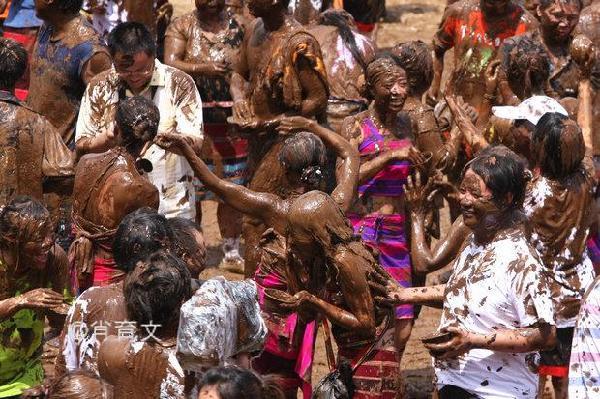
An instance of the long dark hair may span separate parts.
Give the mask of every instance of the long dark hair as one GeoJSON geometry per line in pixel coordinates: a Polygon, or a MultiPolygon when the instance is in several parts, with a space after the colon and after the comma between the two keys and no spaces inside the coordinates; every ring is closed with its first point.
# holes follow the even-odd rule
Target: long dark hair
{"type": "Polygon", "coordinates": [[[320,14],[318,21],[320,25],[329,26],[335,26],[338,30],[340,37],[358,63],[362,67],[363,71],[366,71],[367,64],[357,45],[353,30],[351,28],[352,15],[342,10],[329,10],[320,14]]]}

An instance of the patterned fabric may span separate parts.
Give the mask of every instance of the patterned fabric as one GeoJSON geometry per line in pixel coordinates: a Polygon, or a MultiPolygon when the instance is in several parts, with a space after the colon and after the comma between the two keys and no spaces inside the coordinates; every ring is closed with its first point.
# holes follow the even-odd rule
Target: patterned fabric
{"type": "MultiPolygon", "coordinates": [[[[363,242],[379,251],[379,264],[403,287],[412,287],[412,274],[410,256],[406,235],[404,229],[405,223],[405,219],[403,215],[374,215],[362,217],[354,214],[349,214],[348,217],[353,225],[355,234],[361,237],[363,242]]],[[[406,304],[396,307],[396,319],[410,319],[414,318],[414,307],[410,304],[406,304]]]]}
{"type": "MultiPolygon", "coordinates": [[[[524,233],[518,228],[501,233],[494,241],[481,246],[476,243],[472,234],[467,239],[464,247],[454,263],[454,270],[446,286],[440,329],[454,326],[478,334],[488,334],[498,329],[510,329],[525,328],[541,323],[554,324],[553,304],[546,275],[536,252],[529,244],[524,233]]],[[[447,385],[454,385],[485,398],[535,398],[538,390],[538,375],[530,370],[535,353],[511,353],[497,352],[486,349],[472,349],[460,357],[446,360],[435,360],[435,370],[438,388],[447,385]]]]}
{"type": "MultiPolygon", "coordinates": [[[[372,352],[358,368],[354,374],[353,379],[356,388],[353,399],[396,399],[400,390],[399,379],[400,369],[400,365],[396,357],[396,351],[394,343],[394,328],[388,328],[384,333],[372,352]]],[[[370,349],[371,345],[367,345],[359,348],[342,348],[338,351],[340,357],[351,361],[353,367],[363,356],[370,349]]]]}
{"type": "Polygon", "coordinates": [[[569,381],[569,399],[599,398],[600,392],[600,277],[597,277],[584,298],[581,307],[579,316],[575,330],[571,354],[569,381]]]}
{"type": "Polygon", "coordinates": [[[600,235],[596,234],[589,236],[586,244],[588,255],[593,265],[595,274],[598,275],[600,274],[600,235]]]}
{"type": "Polygon", "coordinates": [[[17,28],[26,28],[39,27],[42,25],[43,21],[37,18],[35,8],[35,0],[12,0],[6,20],[4,22],[4,27],[17,28]]]}

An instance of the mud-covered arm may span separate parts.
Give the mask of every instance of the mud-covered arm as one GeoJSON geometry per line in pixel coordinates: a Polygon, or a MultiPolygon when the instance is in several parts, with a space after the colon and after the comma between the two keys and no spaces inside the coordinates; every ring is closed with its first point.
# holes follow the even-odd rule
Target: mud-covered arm
{"type": "Polygon", "coordinates": [[[249,76],[249,69],[247,61],[247,48],[249,44],[250,37],[252,34],[256,22],[255,20],[245,32],[243,41],[239,51],[240,51],[237,61],[233,66],[233,71],[230,84],[230,95],[234,101],[240,101],[247,100],[246,95],[249,76]]]}
{"type": "Polygon", "coordinates": [[[282,200],[275,195],[267,193],[262,193],[253,191],[241,185],[235,184],[221,179],[213,173],[192,148],[188,142],[179,135],[175,134],[162,134],[157,137],[156,143],[160,146],[170,151],[175,150],[179,151],[187,160],[195,175],[200,179],[207,189],[213,192],[223,200],[227,204],[240,212],[262,220],[270,226],[278,225],[285,219],[285,215],[282,209],[282,200]]]}
{"type": "Polygon", "coordinates": [[[585,36],[580,35],[573,40],[571,47],[571,54],[573,58],[579,66],[582,77],[578,89],[578,108],[577,121],[582,131],[583,136],[586,149],[586,156],[590,157],[593,156],[593,136],[592,125],[593,117],[592,94],[593,92],[591,80],[591,70],[597,60],[593,43],[585,36]]]}
{"type": "Polygon", "coordinates": [[[99,51],[90,57],[90,58],[83,66],[81,73],[81,78],[85,85],[89,84],[91,79],[100,73],[111,68],[112,62],[110,55],[104,51],[99,51]]]}
{"type": "Polygon", "coordinates": [[[312,66],[309,61],[302,57],[298,62],[298,75],[302,90],[305,94],[301,105],[300,112],[301,116],[311,117],[316,115],[325,111],[327,105],[328,95],[328,89],[327,84],[312,66]]]}
{"type": "Polygon", "coordinates": [[[41,130],[37,133],[43,134],[44,140],[44,150],[42,164],[42,172],[45,177],[55,177],[72,176],[75,174],[74,167],[74,155],[66,146],[57,130],[46,120],[42,119],[41,130]]]}

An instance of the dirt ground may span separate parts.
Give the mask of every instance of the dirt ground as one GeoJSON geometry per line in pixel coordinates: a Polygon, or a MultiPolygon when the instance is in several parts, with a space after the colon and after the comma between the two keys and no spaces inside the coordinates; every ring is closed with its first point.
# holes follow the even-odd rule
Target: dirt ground
{"type": "MultiPolygon", "coordinates": [[[[445,0],[422,0],[418,1],[402,0],[387,0],[387,16],[380,25],[377,41],[380,48],[390,47],[398,43],[411,40],[420,40],[429,43],[438,24],[445,5],[445,0]]],[[[402,363],[402,373],[406,389],[406,398],[429,398],[431,394],[433,374],[430,357],[420,342],[419,338],[433,331],[437,326],[440,314],[438,310],[424,308],[416,321],[411,338],[408,343],[402,363]]],[[[216,220],[216,207],[214,202],[206,202],[203,207],[203,226],[209,249],[209,265],[212,267],[204,272],[206,277],[223,274],[232,279],[241,278],[236,274],[222,271],[219,267],[221,259],[219,246],[221,240],[216,220]]],[[[315,364],[313,371],[313,383],[318,382],[328,371],[322,334],[318,336],[315,364]]],[[[170,0],[175,6],[175,15],[179,15],[189,11],[193,5],[193,0],[170,0]]]]}

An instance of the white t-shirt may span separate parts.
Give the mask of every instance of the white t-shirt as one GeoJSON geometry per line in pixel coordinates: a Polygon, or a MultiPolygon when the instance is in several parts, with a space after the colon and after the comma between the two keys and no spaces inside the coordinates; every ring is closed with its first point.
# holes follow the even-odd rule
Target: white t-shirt
{"type": "MultiPolygon", "coordinates": [[[[513,229],[502,233],[492,242],[482,246],[475,244],[472,233],[455,263],[453,273],[446,286],[444,306],[440,328],[458,327],[477,334],[490,334],[496,329],[512,329],[529,327],[537,323],[554,324],[552,300],[544,270],[536,252],[528,243],[521,229],[513,229]]],[[[458,358],[434,361],[438,387],[446,385],[455,385],[484,398],[536,398],[539,376],[531,370],[536,353],[505,353],[482,349],[473,349],[458,358]]]]}

